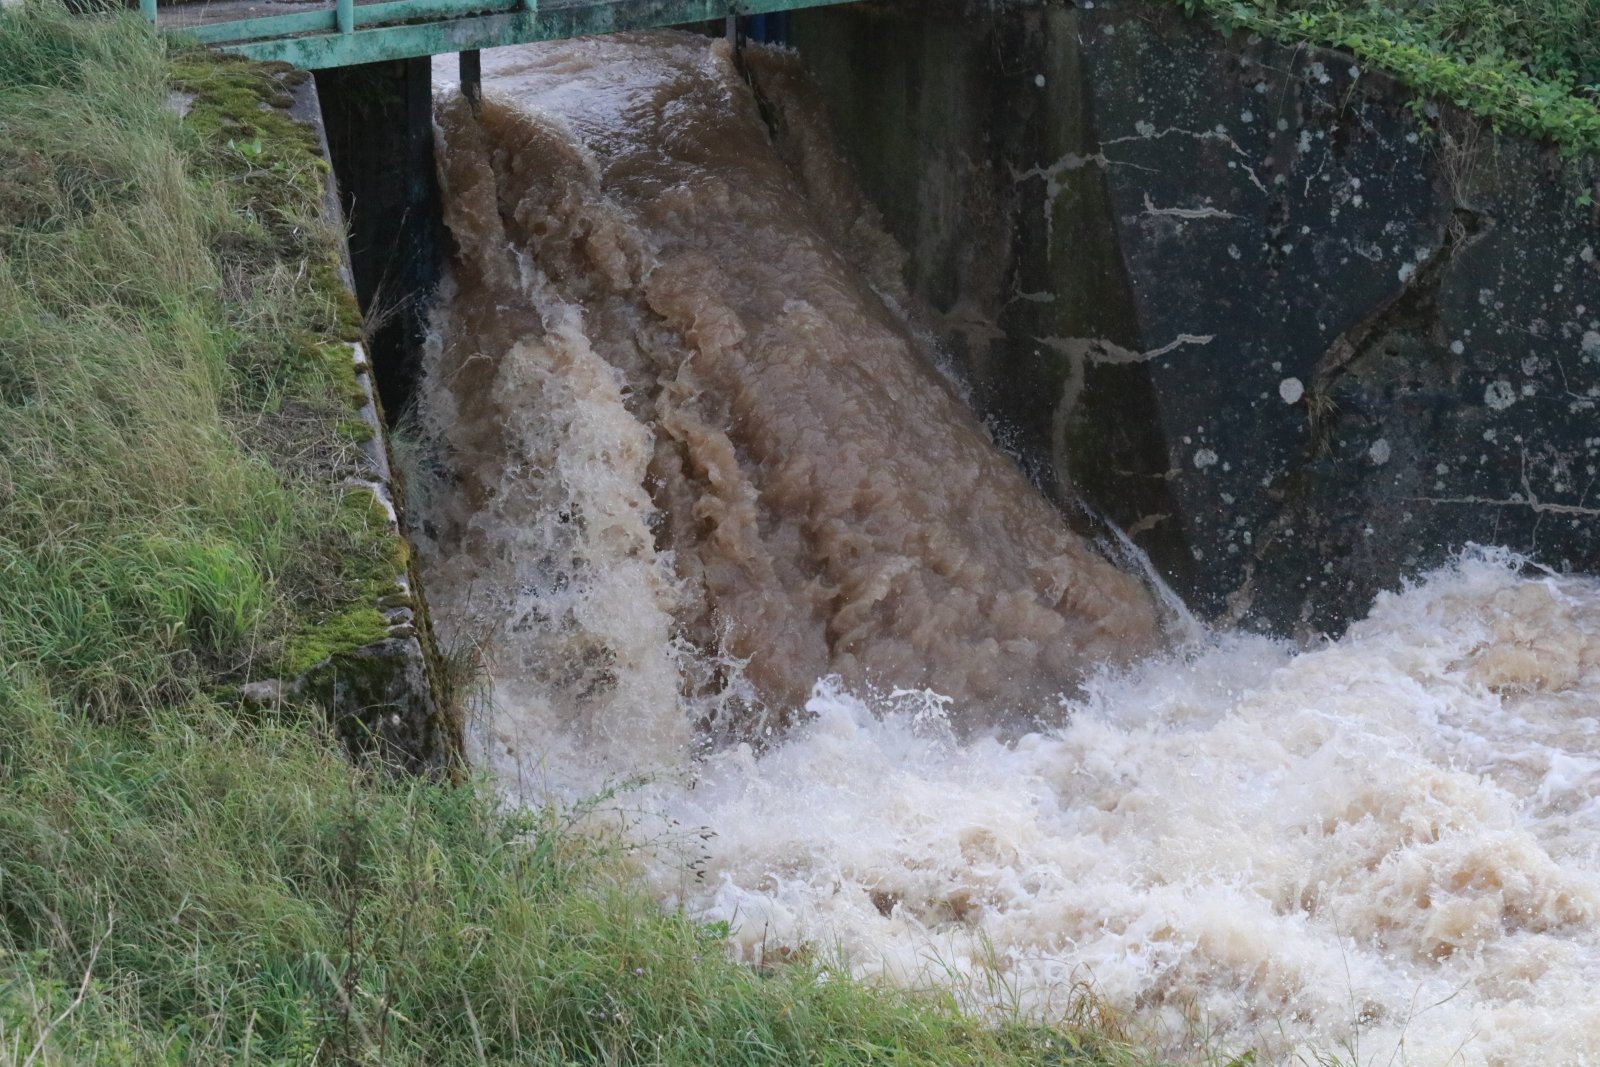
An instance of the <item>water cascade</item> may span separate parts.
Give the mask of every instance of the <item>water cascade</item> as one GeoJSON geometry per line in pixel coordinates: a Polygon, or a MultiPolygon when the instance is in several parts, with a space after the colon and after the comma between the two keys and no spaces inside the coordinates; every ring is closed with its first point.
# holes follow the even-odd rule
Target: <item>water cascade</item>
{"type": "Polygon", "coordinates": [[[1180,1054],[1253,1047],[1274,1058],[1331,1054],[1355,1063],[1586,1063],[1600,1057],[1600,1015],[1585,1006],[1600,981],[1600,719],[1600,585],[1535,573],[1509,554],[1482,549],[1379,605],[1341,640],[1305,650],[1263,637],[1221,633],[1181,641],[1165,600],[1074,532],[969,413],[899,280],[902,256],[850,182],[790,55],[749,53],[757,96],[722,41],[658,34],[510,49],[486,57],[482,113],[445,94],[436,117],[447,220],[456,250],[433,320],[413,480],[435,620],[446,641],[482,643],[495,681],[473,742],[515,798],[578,797],[643,774],[625,797],[657,857],[649,872],[665,902],[733,928],[733,949],[751,961],[813,945],[859,972],[948,985],[975,1010],[1057,1017],[1087,988],[1122,1013],[1141,1038],[1180,1054]],[[690,855],[666,825],[707,829],[708,851],[690,855]]]}

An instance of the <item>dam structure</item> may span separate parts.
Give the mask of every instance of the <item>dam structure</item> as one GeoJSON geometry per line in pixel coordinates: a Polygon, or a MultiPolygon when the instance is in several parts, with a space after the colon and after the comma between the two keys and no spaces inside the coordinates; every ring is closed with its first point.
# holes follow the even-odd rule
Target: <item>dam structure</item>
{"type": "Polygon", "coordinates": [[[445,644],[478,649],[492,684],[472,713],[467,748],[515,804],[602,800],[593,820],[637,840],[639,872],[662,903],[728,935],[730,952],[759,967],[820,953],[842,971],[944,990],[967,1010],[996,1019],[1060,1020],[1090,992],[1146,1046],[1183,1063],[1252,1048],[1262,1062],[1457,1065],[1600,1063],[1600,1019],[1578,1010],[1600,974],[1600,581],[1600,213],[1600,163],[1507,135],[1344,54],[1220,29],[1157,1],[803,4],[654,0],[512,6],[421,0],[282,9],[231,2],[154,8],[156,23],[249,56],[313,69],[383,407],[404,432],[405,511],[434,625],[445,644]],[[741,43],[722,20],[787,13],[780,44],[741,43]]]}

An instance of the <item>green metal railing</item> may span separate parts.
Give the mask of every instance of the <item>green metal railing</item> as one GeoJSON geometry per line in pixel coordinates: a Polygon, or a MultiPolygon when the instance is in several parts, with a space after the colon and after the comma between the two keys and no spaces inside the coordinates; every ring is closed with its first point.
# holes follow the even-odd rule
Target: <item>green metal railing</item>
{"type": "MultiPolygon", "coordinates": [[[[258,59],[283,61],[305,69],[320,69],[635,29],[673,25],[826,5],[849,0],[544,0],[411,0],[385,0],[369,3],[335,0],[332,7],[261,17],[229,17],[229,13],[247,6],[237,0],[205,6],[181,4],[172,20],[158,16],[157,0],[140,0],[140,10],[157,27],[197,38],[201,42],[258,59]]],[[[163,4],[162,15],[174,9],[163,4]]]]}
{"type": "Polygon", "coordinates": [[[157,0],[140,0],[140,10],[152,23],[210,44],[264,59],[281,59],[309,69],[389,58],[408,58],[450,49],[430,45],[442,25],[469,17],[502,14],[530,16],[537,10],[537,0],[397,0],[356,5],[355,0],[335,0],[334,6],[263,17],[205,19],[206,9],[183,4],[184,15],[199,10],[202,18],[184,17],[173,26],[158,18],[157,0]]]}

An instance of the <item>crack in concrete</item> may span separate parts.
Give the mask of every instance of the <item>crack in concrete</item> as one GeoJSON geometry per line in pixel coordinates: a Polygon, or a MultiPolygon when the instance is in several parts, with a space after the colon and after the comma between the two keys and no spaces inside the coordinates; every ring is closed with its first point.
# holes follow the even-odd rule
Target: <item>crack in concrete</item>
{"type": "Polygon", "coordinates": [[[1234,213],[1212,207],[1192,208],[1167,207],[1163,208],[1156,207],[1149,195],[1145,193],[1143,215],[1154,217],[1171,217],[1186,220],[1194,220],[1218,218],[1223,219],[1237,219],[1242,217],[1234,213]]]}
{"type": "MultiPolygon", "coordinates": [[[[1053,246],[1053,213],[1056,200],[1064,189],[1059,177],[1064,173],[1080,170],[1092,164],[1104,170],[1116,162],[1108,159],[1103,152],[1087,155],[1068,152],[1046,167],[1037,166],[1021,172],[1008,164],[1013,182],[1018,183],[1036,178],[1042,179],[1045,183],[1043,206],[1047,239],[1047,253],[1053,246]]],[[[1129,163],[1118,163],[1141,170],[1153,172],[1153,168],[1129,163]]]]}
{"type": "Polygon", "coordinates": [[[1124,365],[1148,361],[1188,345],[1209,345],[1216,335],[1198,335],[1182,333],[1161,347],[1141,352],[1130,349],[1102,338],[1052,337],[1040,337],[1034,339],[1071,359],[1080,359],[1088,363],[1124,365]]]}
{"type": "MultiPolygon", "coordinates": [[[[1542,501],[1533,490],[1529,473],[1529,460],[1527,448],[1520,448],[1520,456],[1522,497],[1500,499],[1478,496],[1452,497],[1414,497],[1409,499],[1436,504],[1452,504],[1504,507],[1525,507],[1540,515],[1551,514],[1585,516],[1600,516],[1600,508],[1581,505],[1559,504],[1542,501]]],[[[1589,491],[1586,487],[1581,499],[1586,499],[1589,491]]]]}
{"type": "Polygon", "coordinates": [[[1543,513],[1585,516],[1600,516],[1600,508],[1549,503],[1533,499],[1500,499],[1476,496],[1454,497],[1435,497],[1420,496],[1407,498],[1414,501],[1440,505],[1467,505],[1528,508],[1537,513],[1543,513]]]}
{"type": "MultiPolygon", "coordinates": [[[[1193,131],[1175,127],[1169,127],[1158,130],[1148,123],[1150,132],[1142,132],[1101,142],[1101,157],[1104,158],[1104,148],[1119,144],[1143,141],[1160,140],[1173,134],[1199,140],[1208,140],[1226,143],[1239,158],[1247,160],[1253,157],[1233,138],[1223,131],[1193,131]]],[[[1245,162],[1236,165],[1247,174],[1252,184],[1264,195],[1270,195],[1269,191],[1251,166],[1245,162]]],[[[1107,160],[1110,164],[1129,165],[1116,160],[1107,160]]]]}
{"type": "Polygon", "coordinates": [[[1143,352],[1133,350],[1102,338],[1060,337],[1034,337],[1035,341],[1063,355],[1067,361],[1067,372],[1063,380],[1061,394],[1052,416],[1052,450],[1051,463],[1063,492],[1071,493],[1070,469],[1066,444],[1068,423],[1085,387],[1087,366],[1091,364],[1125,365],[1146,362],[1187,345],[1209,345],[1214,339],[1214,335],[1179,334],[1176,338],[1161,347],[1143,352]]]}
{"type": "Polygon", "coordinates": [[[1477,241],[1492,222],[1486,216],[1458,205],[1453,213],[1454,226],[1447,222],[1441,224],[1442,233],[1439,245],[1394,291],[1376,305],[1368,314],[1334,338],[1314,365],[1313,377],[1318,391],[1325,393],[1369,342],[1396,325],[1406,316],[1409,304],[1418,300],[1426,300],[1435,294],[1446,270],[1460,252],[1477,241]]]}
{"type": "Polygon", "coordinates": [[[1064,172],[1079,170],[1091,164],[1103,167],[1109,166],[1110,162],[1103,152],[1090,155],[1084,155],[1068,152],[1046,167],[1036,166],[1025,171],[1019,171],[1012,167],[1013,180],[1018,182],[1037,177],[1045,179],[1047,186],[1053,186],[1056,178],[1064,172]]]}

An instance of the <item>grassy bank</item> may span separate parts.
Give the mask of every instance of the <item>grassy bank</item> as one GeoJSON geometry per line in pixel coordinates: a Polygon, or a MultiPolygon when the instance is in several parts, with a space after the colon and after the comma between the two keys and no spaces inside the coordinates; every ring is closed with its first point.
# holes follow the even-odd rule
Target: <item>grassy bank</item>
{"type": "Polygon", "coordinates": [[[38,6],[0,21],[0,441],[0,700],[28,691],[110,721],[132,718],[274,670],[290,654],[305,622],[358,604],[387,550],[360,494],[336,488],[361,466],[356,444],[338,430],[352,415],[353,371],[339,337],[352,328],[335,275],[337,240],[316,218],[324,172],[304,142],[267,154],[260,139],[299,129],[266,104],[283,91],[270,77],[165,54],[136,21],[71,19],[59,8],[38,6]],[[166,106],[176,70],[228,85],[253,124],[227,123],[214,106],[197,102],[188,121],[166,106]]]}
{"type": "Polygon", "coordinates": [[[1009,1064],[1090,1061],[1082,1042],[1060,1033],[979,1027],[940,1002],[869,989],[798,963],[763,974],[727,962],[719,933],[662,913],[629,880],[622,850],[575,835],[555,812],[509,821],[494,811],[483,790],[364,778],[304,724],[236,722],[194,706],[157,715],[137,727],[95,724],[33,702],[0,711],[7,748],[0,776],[0,898],[5,912],[0,958],[0,1064],[21,1064],[37,1046],[40,1064],[315,1063],[418,1064],[1009,1064]]]}
{"type": "Polygon", "coordinates": [[[1419,108],[1435,96],[1489,119],[1495,127],[1554,142],[1570,155],[1600,152],[1600,4],[1593,0],[1176,0],[1186,12],[1210,16],[1225,27],[1243,27],[1278,39],[1341,48],[1395,75],[1421,94],[1419,108]]]}
{"type": "Polygon", "coordinates": [[[404,780],[350,765],[315,708],[247,710],[225,696],[237,683],[277,674],[304,658],[305,637],[358,609],[386,547],[339,486],[357,461],[349,425],[351,377],[336,341],[351,330],[349,308],[329,281],[335,240],[315,219],[324,171],[273,107],[284,90],[278,77],[191,53],[169,54],[134,16],[90,20],[38,3],[0,18],[0,1065],[115,1064],[1054,1063],[1087,1061],[1086,1038],[1025,1028],[976,1026],[943,1001],[866,987],[804,961],[760,973],[727,961],[718,931],[663,913],[630,879],[627,848],[573,833],[568,816],[555,811],[507,819],[484,788],[404,780]]]}

